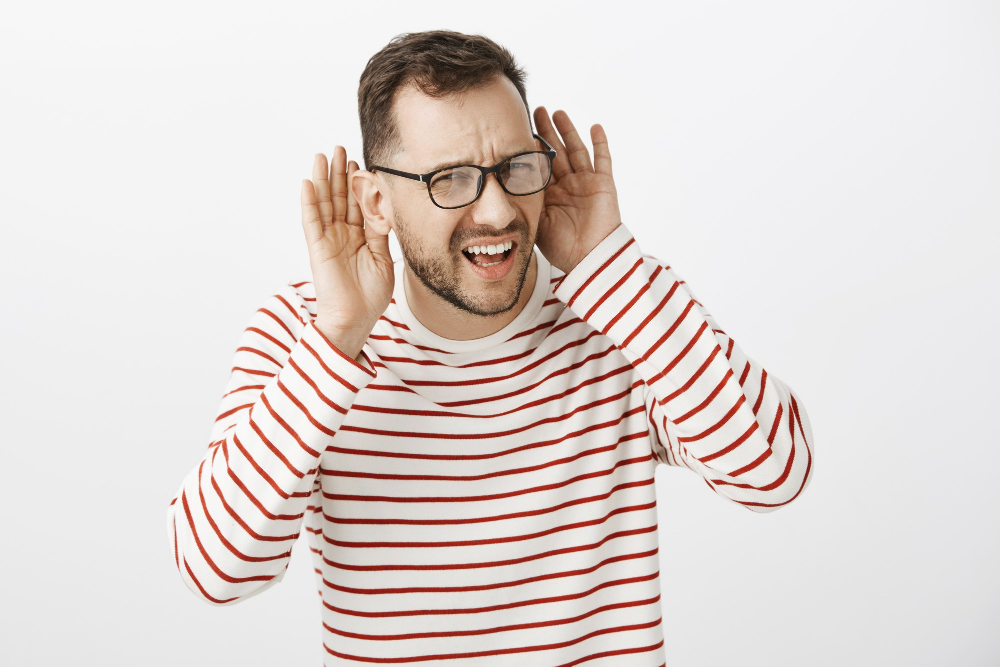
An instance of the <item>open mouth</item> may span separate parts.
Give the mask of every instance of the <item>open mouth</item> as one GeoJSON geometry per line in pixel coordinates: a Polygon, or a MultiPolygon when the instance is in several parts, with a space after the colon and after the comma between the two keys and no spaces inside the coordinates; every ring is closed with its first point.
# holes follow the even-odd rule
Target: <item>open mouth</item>
{"type": "Polygon", "coordinates": [[[487,267],[500,264],[509,258],[515,249],[516,244],[513,244],[512,247],[499,253],[492,254],[486,253],[472,253],[464,250],[462,253],[471,263],[481,267],[487,267]]]}
{"type": "Polygon", "coordinates": [[[471,270],[481,278],[492,281],[501,279],[508,274],[513,264],[513,257],[517,249],[517,242],[509,242],[510,247],[497,252],[494,246],[494,253],[489,253],[489,248],[478,247],[475,252],[462,251],[463,255],[469,263],[471,270]]]}

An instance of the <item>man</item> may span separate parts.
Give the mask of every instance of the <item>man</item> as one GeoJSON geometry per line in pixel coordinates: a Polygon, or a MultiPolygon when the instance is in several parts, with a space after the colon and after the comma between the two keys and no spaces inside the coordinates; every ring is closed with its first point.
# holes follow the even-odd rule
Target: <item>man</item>
{"type": "Polygon", "coordinates": [[[336,147],[328,173],[325,155],[318,155],[301,197],[313,281],[290,283],[263,303],[244,332],[204,459],[188,475],[169,507],[168,524],[175,561],[185,585],[210,604],[236,604],[281,581],[304,520],[322,602],[326,664],[401,663],[464,665],[660,665],[664,664],[654,473],[659,463],[689,468],[719,495],[754,511],[771,511],[794,500],[810,480],[812,432],[803,405],[791,389],[747,356],[719,326],[669,265],[644,252],[620,218],[607,138],[601,125],[592,126],[593,158],[566,113],[536,108],[534,134],[521,71],[509,53],[485,37],[435,31],[399,36],[369,61],[358,87],[365,171],[336,147]],[[392,262],[387,234],[396,232],[404,260],[392,262]]]}

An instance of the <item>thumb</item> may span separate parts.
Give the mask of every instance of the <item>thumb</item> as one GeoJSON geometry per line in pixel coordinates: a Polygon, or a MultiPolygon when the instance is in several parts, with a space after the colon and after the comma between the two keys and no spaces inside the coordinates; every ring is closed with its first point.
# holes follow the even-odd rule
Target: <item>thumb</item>
{"type": "Polygon", "coordinates": [[[366,242],[371,252],[375,255],[384,256],[385,260],[391,262],[391,254],[389,249],[388,234],[381,234],[369,223],[365,220],[364,227],[366,242]]]}

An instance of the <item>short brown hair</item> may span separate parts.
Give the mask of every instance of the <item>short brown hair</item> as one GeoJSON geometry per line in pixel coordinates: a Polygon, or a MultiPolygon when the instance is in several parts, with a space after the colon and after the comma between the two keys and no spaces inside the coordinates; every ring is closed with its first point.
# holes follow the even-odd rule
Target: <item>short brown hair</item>
{"type": "Polygon", "coordinates": [[[491,83],[502,75],[511,80],[522,98],[531,128],[531,116],[527,101],[524,82],[526,74],[508,50],[483,35],[468,35],[447,29],[399,34],[369,60],[360,78],[358,93],[358,108],[365,166],[384,165],[400,149],[400,139],[393,108],[398,90],[412,83],[424,94],[437,99],[491,83]]]}

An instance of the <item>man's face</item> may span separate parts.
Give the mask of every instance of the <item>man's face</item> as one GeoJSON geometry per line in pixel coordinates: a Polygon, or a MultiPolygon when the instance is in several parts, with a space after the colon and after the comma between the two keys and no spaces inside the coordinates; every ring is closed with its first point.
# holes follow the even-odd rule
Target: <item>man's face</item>
{"type": "MultiPolygon", "coordinates": [[[[395,179],[386,195],[392,210],[392,224],[408,267],[427,289],[461,310],[484,317],[509,311],[517,304],[528,272],[545,192],[524,196],[512,196],[503,191],[493,174],[486,178],[481,195],[474,203],[459,209],[441,209],[430,200],[426,184],[383,173],[380,178],[395,179]],[[492,241],[514,237],[510,270],[501,278],[482,277],[462,250],[476,241],[492,241]]],[[[446,165],[465,164],[489,166],[520,152],[543,149],[533,137],[524,104],[513,83],[505,77],[459,96],[432,99],[410,86],[400,92],[394,108],[402,149],[386,166],[413,173],[425,173],[446,165]]]]}

